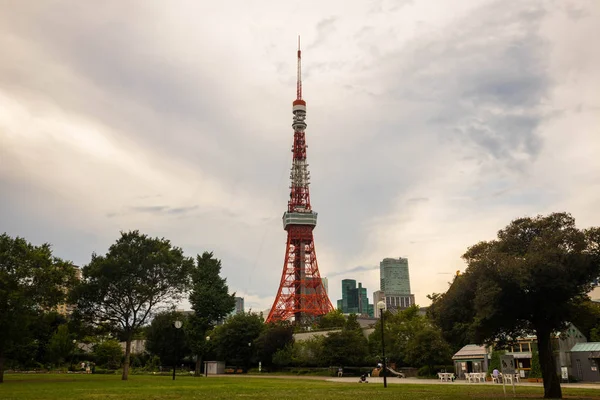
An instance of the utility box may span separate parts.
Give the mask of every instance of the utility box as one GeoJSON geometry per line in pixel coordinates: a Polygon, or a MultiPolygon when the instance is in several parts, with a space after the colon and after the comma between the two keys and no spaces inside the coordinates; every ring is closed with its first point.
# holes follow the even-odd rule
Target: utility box
{"type": "Polygon", "coordinates": [[[225,362],[223,361],[205,361],[204,364],[205,370],[205,374],[207,375],[211,375],[224,374],[225,372],[225,362]]]}

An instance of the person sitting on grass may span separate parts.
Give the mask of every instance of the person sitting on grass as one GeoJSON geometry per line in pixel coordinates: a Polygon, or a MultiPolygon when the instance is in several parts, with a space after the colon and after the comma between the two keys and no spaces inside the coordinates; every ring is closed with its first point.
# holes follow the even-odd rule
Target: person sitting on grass
{"type": "Polygon", "coordinates": [[[363,373],[360,377],[359,383],[369,383],[367,379],[367,373],[363,373]]]}

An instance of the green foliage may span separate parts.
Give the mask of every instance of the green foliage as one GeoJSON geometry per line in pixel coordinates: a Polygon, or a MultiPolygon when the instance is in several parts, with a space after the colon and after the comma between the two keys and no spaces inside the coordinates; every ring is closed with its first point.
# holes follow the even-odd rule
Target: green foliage
{"type": "Polygon", "coordinates": [[[272,364],[280,368],[286,367],[290,366],[293,362],[294,350],[294,346],[290,343],[283,348],[279,349],[273,354],[272,359],[272,364]]]}
{"type": "Polygon", "coordinates": [[[362,330],[360,325],[358,322],[358,317],[357,315],[353,313],[348,316],[342,328],[346,331],[353,331],[360,332],[362,335],[362,330]]]}
{"type": "Polygon", "coordinates": [[[501,371],[501,356],[507,352],[504,350],[496,350],[494,349],[491,354],[490,362],[488,368],[488,374],[492,374],[492,373],[494,369],[498,369],[498,371],[501,371]]]}
{"type": "Polygon", "coordinates": [[[324,315],[320,319],[317,327],[320,329],[330,329],[341,328],[344,326],[346,319],[341,310],[335,309],[324,315]]]}
{"type": "MultiPolygon", "coordinates": [[[[443,337],[439,328],[426,316],[420,315],[418,306],[413,306],[394,314],[387,311],[384,316],[385,320],[384,328],[385,332],[386,359],[399,365],[405,365],[416,367],[427,366],[431,369],[433,365],[450,362],[452,353],[451,348],[443,337]]],[[[369,342],[371,354],[376,355],[380,358],[381,352],[381,319],[376,324],[374,332],[369,336],[369,342]]]]}
{"type": "Polygon", "coordinates": [[[220,278],[221,266],[221,261],[213,257],[213,252],[204,252],[201,256],[197,255],[195,267],[191,271],[192,286],[189,298],[194,313],[186,327],[186,335],[190,338],[189,342],[192,352],[199,357],[196,371],[197,375],[200,371],[199,366],[202,356],[207,350],[206,336],[208,331],[212,329],[215,323],[228,315],[235,308],[235,293],[229,296],[226,278],[220,278]]]}
{"type": "Polygon", "coordinates": [[[293,344],[293,326],[286,322],[281,322],[277,323],[271,323],[266,325],[260,336],[256,339],[257,355],[263,366],[268,368],[273,363],[272,359],[277,352],[293,344]]]}
{"type": "Polygon", "coordinates": [[[340,332],[331,332],[323,339],[322,356],[327,365],[342,366],[363,366],[368,355],[368,340],[363,336],[362,331],[358,331],[354,329],[350,330],[346,329],[340,332]]]}
{"type": "Polygon", "coordinates": [[[49,361],[56,365],[60,366],[64,364],[66,360],[66,357],[72,356],[75,350],[75,343],[73,343],[74,338],[69,332],[67,324],[64,324],[59,326],[50,339],[47,349],[49,361]]]}
{"type": "Polygon", "coordinates": [[[561,398],[561,390],[550,342],[551,333],[565,329],[568,322],[588,312],[589,308],[585,306],[593,282],[600,274],[600,228],[576,229],[574,217],[566,213],[554,213],[547,216],[516,219],[498,233],[498,239],[487,242],[481,242],[469,248],[463,256],[468,265],[464,274],[456,277],[448,292],[441,296],[433,306],[436,321],[444,330],[456,324],[466,331],[475,343],[491,343],[497,341],[501,347],[513,338],[535,332],[538,340],[540,363],[543,377],[546,398],[561,398]]]}
{"type": "Polygon", "coordinates": [[[314,337],[301,341],[295,342],[293,348],[293,365],[303,367],[313,367],[326,366],[326,362],[323,353],[325,336],[314,336],[314,337]]]}
{"type": "Polygon", "coordinates": [[[94,346],[94,351],[96,363],[101,366],[108,369],[113,370],[120,368],[123,355],[123,351],[119,341],[114,339],[110,339],[101,342],[94,346]]]}
{"type": "Polygon", "coordinates": [[[243,366],[247,368],[251,362],[257,362],[256,357],[257,347],[255,341],[261,334],[264,328],[264,324],[261,316],[253,313],[238,313],[226,320],[224,324],[216,327],[209,333],[210,337],[209,345],[215,349],[216,353],[219,358],[237,366],[243,366]]]}
{"type": "Polygon", "coordinates": [[[193,267],[193,259],[184,256],[181,248],[173,247],[167,239],[151,238],[137,231],[121,232],[121,236],[109,249],[108,253],[104,256],[93,254],[91,262],[83,268],[83,276],[81,284],[77,286],[73,296],[78,304],[77,312],[89,322],[106,324],[118,332],[127,343],[122,377],[125,381],[128,376],[130,356],[130,345],[134,336],[152,315],[162,307],[172,307],[181,300],[183,292],[188,289],[190,272],[193,267]]]}
{"type": "Polygon", "coordinates": [[[184,356],[188,355],[190,351],[186,334],[186,327],[189,322],[185,314],[174,311],[170,311],[157,314],[150,325],[146,330],[146,350],[151,354],[159,357],[162,365],[177,365],[184,356]],[[183,323],[182,328],[178,329],[174,328],[174,323],[177,319],[183,323]]]}
{"type": "Polygon", "coordinates": [[[589,339],[590,342],[596,342],[600,341],[600,327],[595,327],[591,329],[589,339]]]}
{"type": "Polygon", "coordinates": [[[72,264],[53,256],[49,243],[36,247],[20,237],[12,238],[6,234],[0,234],[0,384],[3,380],[4,374],[4,361],[7,357],[14,356],[24,347],[28,347],[27,351],[34,351],[36,345],[31,345],[34,339],[31,329],[39,319],[44,309],[50,309],[65,301],[67,291],[73,286],[75,279],[75,270],[72,264]]]}
{"type": "Polygon", "coordinates": [[[528,377],[533,378],[542,378],[542,373],[539,356],[539,353],[537,345],[538,344],[532,343],[532,349],[531,369],[529,373],[528,377]]]}
{"type": "Polygon", "coordinates": [[[418,366],[425,365],[432,367],[436,364],[451,362],[452,353],[449,345],[443,338],[440,330],[436,327],[429,325],[424,325],[421,330],[415,332],[409,339],[406,344],[404,352],[404,363],[418,366]]]}

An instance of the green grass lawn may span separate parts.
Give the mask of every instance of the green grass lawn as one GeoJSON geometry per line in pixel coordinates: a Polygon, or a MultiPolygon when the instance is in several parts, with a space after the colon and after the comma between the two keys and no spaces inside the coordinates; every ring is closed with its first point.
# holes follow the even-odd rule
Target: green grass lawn
{"type": "MultiPolygon", "coordinates": [[[[51,399],[236,399],[272,399],[283,400],[287,399],[310,400],[333,399],[347,400],[352,399],[365,400],[378,399],[423,399],[427,400],[460,399],[504,399],[502,386],[480,385],[462,385],[390,384],[387,389],[375,383],[364,384],[331,382],[313,379],[291,378],[256,378],[243,376],[200,378],[178,376],[174,382],[167,376],[131,376],[129,381],[121,381],[119,376],[111,375],[55,375],[49,374],[28,375],[7,374],[4,383],[0,385],[0,400],[51,399]]],[[[564,398],[593,399],[600,399],[600,390],[588,389],[563,388],[564,398]]],[[[542,388],[534,387],[517,387],[517,398],[541,398],[543,393],[542,388]]],[[[510,398],[512,390],[507,386],[507,394],[510,398]]]]}

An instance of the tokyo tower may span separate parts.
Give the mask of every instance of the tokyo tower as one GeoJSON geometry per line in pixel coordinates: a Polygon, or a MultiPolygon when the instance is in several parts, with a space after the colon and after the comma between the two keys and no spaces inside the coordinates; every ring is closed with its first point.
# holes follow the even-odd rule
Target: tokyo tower
{"type": "Polygon", "coordinates": [[[291,172],[290,198],[287,211],[283,215],[283,226],[287,233],[287,242],[282,275],[278,292],[266,322],[273,322],[293,319],[296,324],[306,324],[311,322],[314,318],[332,311],[333,307],[326,292],[319,273],[313,237],[313,231],[317,222],[317,213],[312,211],[309,192],[309,180],[310,174],[308,170],[305,134],[306,103],[302,98],[300,38],[298,41],[297,64],[297,96],[293,104],[293,117],[294,141],[292,149],[293,157],[291,172]]]}

